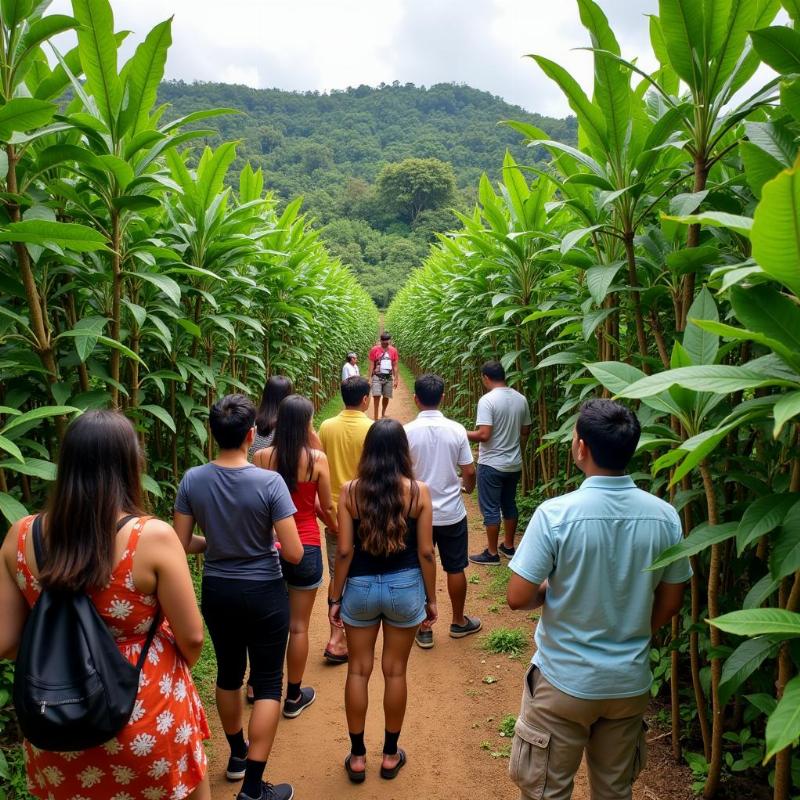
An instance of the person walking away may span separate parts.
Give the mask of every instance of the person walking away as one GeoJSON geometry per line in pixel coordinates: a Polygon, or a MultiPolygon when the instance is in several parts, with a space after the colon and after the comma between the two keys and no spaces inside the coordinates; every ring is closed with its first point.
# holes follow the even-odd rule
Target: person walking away
{"type": "Polygon", "coordinates": [[[417,627],[423,622],[430,626],[436,623],[435,560],[432,536],[432,504],[427,486],[414,480],[407,437],[401,423],[387,418],[375,423],[367,434],[356,480],[343,485],[339,501],[339,531],[334,588],[329,615],[332,624],[345,626],[350,655],[345,691],[345,707],[351,747],[344,766],[352,782],[364,782],[366,767],[364,733],[368,701],[368,685],[375,658],[375,641],[382,627],[383,634],[382,670],[385,682],[384,699],[385,733],[380,776],[392,780],[406,763],[406,753],[397,747],[407,702],[406,667],[417,627]]]}
{"type": "Polygon", "coordinates": [[[487,534],[487,548],[481,553],[468,556],[472,563],[487,565],[500,565],[500,554],[509,559],[514,555],[518,513],[516,495],[523,464],[523,455],[530,432],[531,420],[529,405],[524,396],[506,384],[505,371],[499,361],[488,361],[481,367],[481,379],[486,392],[478,401],[476,429],[467,433],[469,440],[480,443],[477,472],[478,500],[487,534]],[[504,528],[504,543],[498,547],[501,514],[504,528]]]}
{"type": "MultiPolygon", "coordinates": [[[[432,503],[433,541],[438,550],[442,567],[447,576],[447,586],[452,608],[451,638],[462,638],[481,630],[481,619],[464,615],[467,591],[466,568],[468,564],[468,531],[467,514],[461,495],[462,491],[470,494],[475,486],[476,473],[465,427],[446,417],[438,410],[444,393],[444,380],[436,374],[425,374],[416,379],[414,387],[414,399],[419,411],[417,418],[404,427],[408,438],[414,476],[428,486],[432,503]]],[[[423,649],[433,648],[433,631],[423,624],[417,633],[415,641],[423,649]]]]}
{"type": "Polygon", "coordinates": [[[397,388],[399,379],[398,366],[399,355],[396,349],[391,344],[391,335],[385,331],[380,336],[380,341],[370,350],[369,357],[371,365],[371,390],[374,405],[373,412],[373,419],[377,421],[379,408],[381,404],[381,416],[385,417],[388,404],[393,394],[393,389],[397,388]]]}
{"type": "MultiPolygon", "coordinates": [[[[282,400],[294,392],[292,381],[287,377],[279,375],[269,377],[265,384],[256,417],[256,434],[247,456],[252,460],[255,452],[270,446],[274,438],[278,415],[278,409],[282,400]]],[[[313,420],[310,424],[310,434],[311,446],[318,449],[321,447],[318,436],[313,429],[313,420]]]]}
{"type": "MultiPolygon", "coordinates": [[[[320,439],[328,461],[331,479],[331,490],[335,511],[338,511],[338,499],[343,485],[356,477],[365,439],[372,422],[366,414],[369,404],[370,385],[364,377],[352,377],[341,383],[341,395],[345,407],[338,415],[323,422],[320,427],[320,439]]],[[[330,664],[346,663],[348,658],[344,630],[339,626],[331,625],[329,640],[324,650],[324,657],[330,664]]],[[[332,598],[334,580],[338,521],[335,528],[325,525],[326,552],[330,579],[328,591],[328,600],[332,598]]]]}
{"type": "Polygon", "coordinates": [[[279,474],[263,470],[248,462],[247,456],[255,435],[255,407],[244,395],[227,395],[210,408],[210,428],[219,449],[217,459],[187,471],[181,481],[175,502],[174,527],[185,548],[189,549],[195,522],[204,534],[206,543],[201,606],[217,658],[216,703],[230,751],[226,774],[230,781],[244,780],[237,800],[291,800],[294,789],[288,784],[273,785],[261,782],[279,721],[284,660],[289,626],[289,603],[274,539],[277,535],[283,560],[298,565],[304,554],[293,516],[296,510],[286,484],[279,474]],[[242,684],[248,660],[255,701],[249,723],[249,748],[242,729],[242,684]]]}
{"type": "Polygon", "coordinates": [[[573,435],[572,457],[586,477],[577,491],[546,501],[538,507],[510,564],[512,574],[506,594],[511,609],[543,608],[536,630],[536,650],[524,681],[521,712],[515,728],[509,774],[520,789],[522,800],[560,800],[571,796],[574,776],[585,752],[592,800],[631,800],[633,782],[645,762],[644,712],[649,701],[652,678],[649,665],[651,635],[680,611],[685,584],[692,574],[686,557],[660,569],[648,569],[659,554],[683,540],[680,519],[673,506],[638,488],[625,470],[636,449],[640,434],[639,422],[630,410],[610,400],[590,400],[581,407],[573,435]]]}
{"type": "Polygon", "coordinates": [[[317,497],[326,526],[336,529],[337,525],[331,493],[330,478],[327,459],[324,453],[311,447],[309,439],[310,424],[313,416],[313,404],[306,398],[293,394],[284,399],[280,404],[276,431],[272,446],[257,452],[254,457],[255,465],[278,473],[285,481],[296,509],[294,518],[304,553],[302,560],[296,565],[281,559],[281,569],[288,588],[290,613],[290,630],[287,651],[287,669],[288,677],[286,697],[283,708],[283,717],[296,718],[315,700],[316,694],[312,687],[301,687],[309,650],[308,628],[318,588],[323,579],[320,532],[317,521],[316,505],[317,497]]]}
{"type": "Polygon", "coordinates": [[[65,800],[76,797],[106,800],[120,792],[132,800],[175,797],[211,800],[203,741],[211,736],[190,670],[200,656],[204,632],[184,551],[169,524],[145,515],[141,489],[142,454],[133,424],[117,411],[88,410],[71,423],[61,444],[57,475],[46,513],[39,515],[45,563],[38,562],[31,533],[36,516],[28,516],[12,525],[0,551],[0,658],[15,658],[28,612],[44,589],[88,594],[123,656],[135,666],[155,618],[161,620],[143,665],[133,713],[125,727],[112,739],[99,747],[68,753],[49,752],[24,744],[29,790],[35,798],[65,800]]]}
{"type": "Polygon", "coordinates": [[[351,352],[347,354],[347,358],[345,364],[343,365],[341,377],[342,381],[346,380],[351,377],[356,377],[360,375],[360,369],[357,363],[358,358],[356,353],[351,352]]]}

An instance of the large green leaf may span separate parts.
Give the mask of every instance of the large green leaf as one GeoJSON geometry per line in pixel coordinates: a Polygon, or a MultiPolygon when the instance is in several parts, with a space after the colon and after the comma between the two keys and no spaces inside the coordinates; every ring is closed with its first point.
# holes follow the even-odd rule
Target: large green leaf
{"type": "Polygon", "coordinates": [[[174,420],[170,414],[163,407],[147,404],[145,405],[139,406],[139,409],[148,413],[155,417],[159,420],[174,433],[176,433],[176,428],[174,420]]]}
{"type": "Polygon", "coordinates": [[[777,580],[800,570],[800,502],[796,502],[788,511],[782,523],[780,531],[774,542],[770,560],[770,571],[773,578],[777,580]]]}
{"type": "Polygon", "coordinates": [[[0,435],[0,450],[1,450],[15,457],[19,462],[24,462],[24,458],[22,452],[16,444],[5,436],[0,435]]]}
{"type": "Polygon", "coordinates": [[[741,554],[748,545],[781,525],[789,509],[800,500],[800,495],[794,494],[771,494],[757,499],[747,507],[739,523],[736,534],[738,554],[741,554]]]}
{"type": "Polygon", "coordinates": [[[700,81],[699,72],[699,54],[703,54],[703,14],[697,0],[659,0],[659,20],[671,66],[682,80],[691,87],[697,87],[700,81]]]}
{"type": "Polygon", "coordinates": [[[742,367],[719,365],[709,365],[681,368],[667,371],[646,377],[632,384],[622,391],[617,393],[620,397],[635,399],[647,398],[665,391],[675,384],[694,391],[724,394],[781,382],[774,379],[765,378],[764,374],[742,367]]]}
{"type": "Polygon", "coordinates": [[[136,277],[154,285],[168,297],[176,306],[180,306],[181,289],[178,283],[168,276],[156,273],[142,272],[130,273],[136,277]]]}
{"type": "Polygon", "coordinates": [[[42,100],[21,97],[12,99],[0,108],[0,140],[7,142],[15,131],[26,131],[43,126],[50,122],[58,108],[55,104],[42,100]]]}
{"type": "Polygon", "coordinates": [[[28,515],[27,509],[12,496],[5,492],[0,492],[0,512],[6,519],[11,524],[28,515]]]}
{"type": "Polygon", "coordinates": [[[6,434],[10,431],[18,427],[38,420],[71,414],[80,410],[73,406],[44,406],[30,410],[9,420],[0,432],[6,434]]]}
{"type": "Polygon", "coordinates": [[[549,78],[557,83],[567,97],[570,106],[577,116],[579,124],[588,136],[593,145],[603,150],[607,149],[608,143],[605,121],[601,112],[589,99],[581,87],[568,71],[554,62],[542,56],[534,55],[532,57],[549,78]]]}
{"type": "Polygon", "coordinates": [[[679,543],[663,551],[647,569],[648,571],[660,570],[676,561],[696,554],[715,544],[726,540],[735,535],[737,523],[726,523],[718,525],[710,525],[703,523],[695,528],[689,535],[679,543]]]}
{"type": "Polygon", "coordinates": [[[726,704],[731,697],[739,688],[777,648],[776,644],[767,637],[758,637],[742,642],[726,660],[723,666],[720,682],[720,702],[726,704]]]}
{"type": "Polygon", "coordinates": [[[783,695],[775,709],[768,719],[766,730],[766,745],[765,762],[780,751],[789,746],[800,737],[800,675],[795,677],[786,684],[783,695]]]}
{"type": "Polygon", "coordinates": [[[55,480],[56,474],[56,465],[51,462],[29,457],[24,463],[12,460],[0,460],[0,468],[33,477],[39,478],[47,481],[51,481],[55,480]]]}
{"type": "Polygon", "coordinates": [[[707,621],[712,625],[728,633],[741,636],[757,636],[774,634],[783,637],[800,637],[800,613],[791,612],[783,609],[771,609],[755,609],[731,612],[707,621]]]}
{"type": "Polygon", "coordinates": [[[763,186],[761,201],[756,208],[751,235],[753,257],[766,273],[788,288],[796,295],[800,295],[800,178],[797,162],[793,168],[785,171],[763,186]]]}
{"type": "Polygon", "coordinates": [[[623,265],[622,260],[609,265],[600,265],[592,267],[586,271],[586,285],[593,300],[597,305],[601,304],[607,295],[615,277],[623,265]]]}
{"type": "Polygon", "coordinates": [[[115,131],[123,91],[117,68],[117,42],[114,34],[113,13],[108,0],[72,0],[73,12],[80,25],[77,30],[79,55],[89,93],[93,96],[103,119],[110,130],[115,131]]]}
{"type": "Polygon", "coordinates": [[[784,74],[793,74],[800,73],[800,33],[786,26],[775,26],[752,31],[750,34],[755,50],[763,61],[777,72],[784,74]]]}
{"type": "Polygon", "coordinates": [[[716,304],[711,294],[706,287],[703,287],[692,304],[688,312],[689,322],[684,333],[683,346],[689,355],[694,365],[714,365],[719,347],[719,339],[716,335],[698,327],[693,320],[701,320],[718,321],[719,317],[716,304]]]}
{"type": "Polygon", "coordinates": [[[206,150],[198,167],[198,180],[197,185],[200,207],[203,211],[209,208],[222,190],[226,174],[236,155],[236,142],[227,142],[220,146],[214,151],[206,150]]]}
{"type": "Polygon", "coordinates": [[[773,434],[774,438],[778,437],[786,423],[800,413],[800,390],[783,395],[781,395],[775,404],[773,412],[775,421],[773,434]]]}
{"type": "Polygon", "coordinates": [[[103,234],[90,227],[76,223],[55,222],[46,220],[32,219],[8,224],[0,232],[0,242],[19,242],[79,252],[85,252],[108,249],[103,234]]]}
{"type": "Polygon", "coordinates": [[[138,133],[147,124],[152,109],[156,101],[158,86],[162,79],[168,50],[172,42],[171,33],[171,18],[155,26],[139,46],[125,68],[126,74],[126,101],[120,116],[120,132],[138,133]]]}
{"type": "Polygon", "coordinates": [[[745,289],[735,285],[731,290],[731,300],[734,312],[739,320],[746,328],[763,333],[768,337],[782,343],[787,348],[794,351],[800,362],[800,308],[788,297],[770,286],[761,284],[745,289]]]}

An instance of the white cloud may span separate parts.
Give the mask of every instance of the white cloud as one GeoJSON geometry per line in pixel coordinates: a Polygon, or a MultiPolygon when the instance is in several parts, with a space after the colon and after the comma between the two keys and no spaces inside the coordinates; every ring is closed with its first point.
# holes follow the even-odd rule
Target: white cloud
{"type": "MultiPolygon", "coordinates": [[[[575,0],[225,0],[112,0],[117,30],[133,30],[122,51],[126,58],[154,24],[174,13],[172,47],[166,69],[167,78],[244,83],[258,88],[271,87],[293,90],[328,90],[397,80],[427,85],[442,82],[465,83],[491,92],[533,111],[562,116],[571,112],[561,92],[525,54],[538,53],[562,64],[589,91],[592,78],[591,53],[575,49],[588,46],[590,40],[579,19],[575,0]]],[[[627,58],[638,58],[645,69],[656,65],[650,52],[647,15],[657,12],[657,0],[600,0],[627,58]]],[[[50,12],[70,13],[70,0],[54,0],[50,12]]]]}

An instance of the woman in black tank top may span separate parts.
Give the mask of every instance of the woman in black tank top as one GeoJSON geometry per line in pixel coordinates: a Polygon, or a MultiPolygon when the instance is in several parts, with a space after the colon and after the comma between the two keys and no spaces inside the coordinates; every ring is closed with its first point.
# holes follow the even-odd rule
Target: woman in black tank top
{"type": "Polygon", "coordinates": [[[414,480],[407,438],[403,428],[398,421],[386,418],[374,423],[366,437],[357,479],[343,486],[339,502],[339,526],[333,596],[329,603],[331,624],[346,628],[349,657],[344,700],[352,749],[344,764],[352,782],[363,782],[365,775],[364,727],[368,702],[368,684],[375,656],[375,645],[379,629],[383,626],[383,652],[381,661],[385,680],[385,736],[380,776],[390,779],[395,777],[406,761],[406,753],[397,746],[406,706],[406,666],[419,623],[433,624],[437,618],[435,595],[435,562],[432,537],[432,507],[427,485],[414,480]]]}

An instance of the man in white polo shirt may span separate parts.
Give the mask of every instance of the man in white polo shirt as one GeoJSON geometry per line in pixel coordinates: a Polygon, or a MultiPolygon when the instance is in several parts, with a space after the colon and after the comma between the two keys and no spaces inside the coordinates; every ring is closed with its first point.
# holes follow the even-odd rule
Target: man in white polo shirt
{"type": "MultiPolygon", "coordinates": [[[[415,380],[414,399],[420,412],[417,418],[405,426],[409,442],[415,477],[429,487],[433,506],[433,540],[438,549],[442,566],[447,575],[447,585],[452,607],[452,622],[449,633],[452,638],[462,638],[481,630],[481,619],[464,615],[467,589],[467,583],[464,571],[468,564],[468,528],[466,511],[461,495],[462,490],[470,494],[475,487],[476,474],[471,451],[465,428],[455,421],[448,419],[438,410],[444,391],[444,383],[441,377],[426,373],[415,380]]],[[[434,646],[432,630],[421,626],[416,635],[416,643],[425,650],[434,646]]]]}

